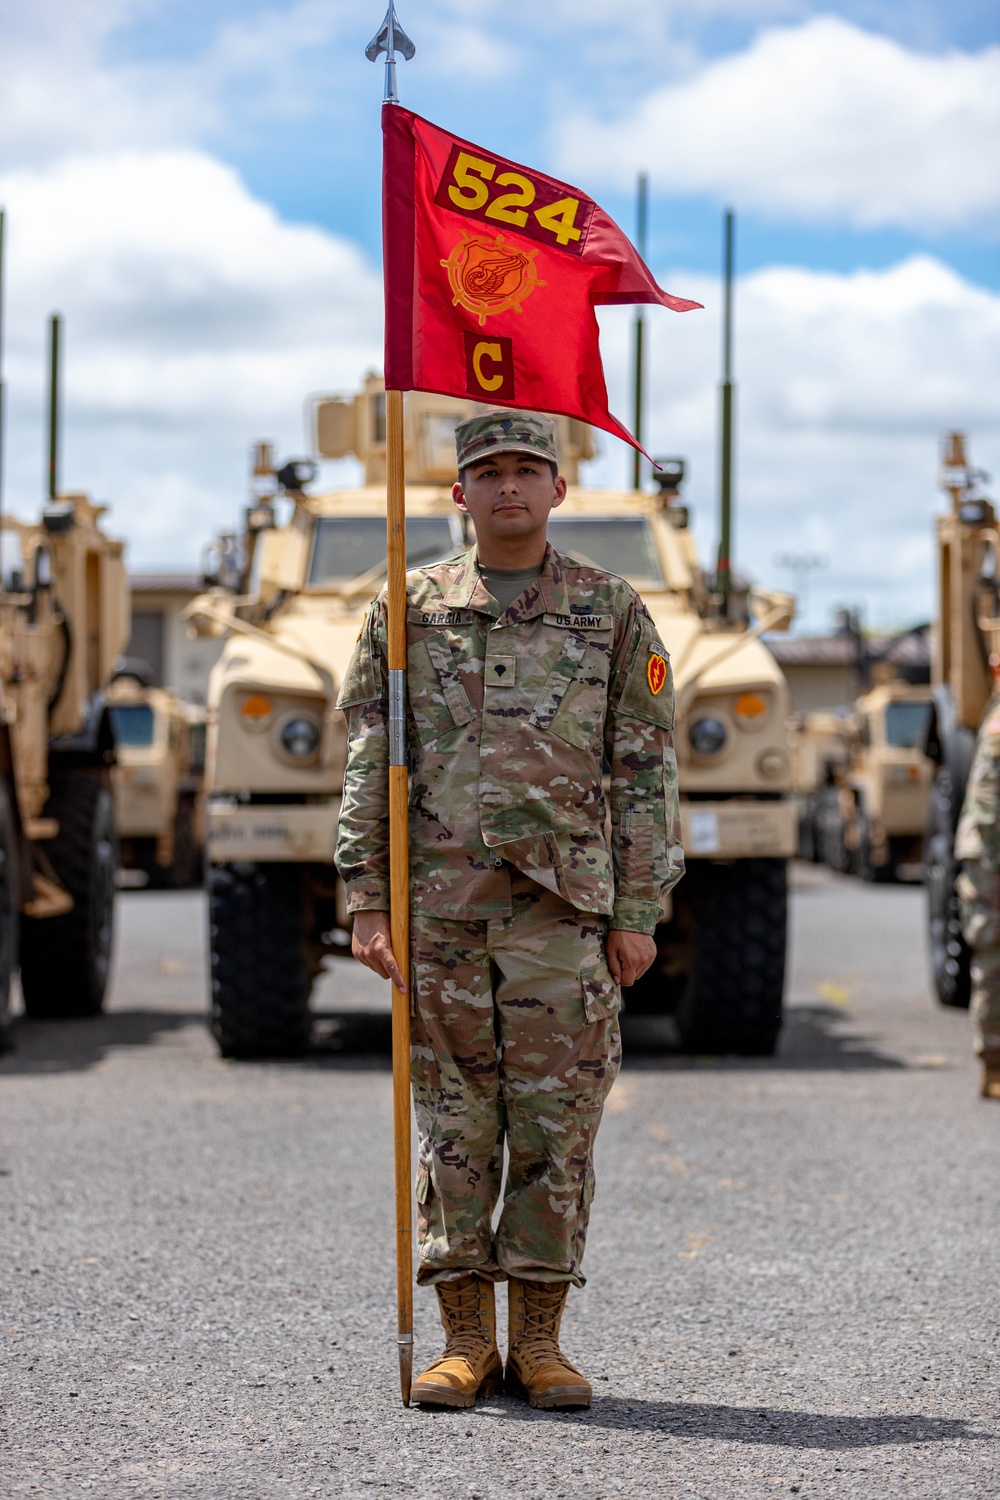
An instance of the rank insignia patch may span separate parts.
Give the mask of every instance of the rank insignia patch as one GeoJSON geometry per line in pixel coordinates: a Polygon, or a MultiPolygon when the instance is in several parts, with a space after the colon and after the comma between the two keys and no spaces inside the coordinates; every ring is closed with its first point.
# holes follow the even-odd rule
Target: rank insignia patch
{"type": "Polygon", "coordinates": [[[647,678],[651,693],[655,696],[659,694],[664,685],[667,675],[667,665],[665,659],[660,655],[655,653],[650,656],[647,668],[647,678]]]}

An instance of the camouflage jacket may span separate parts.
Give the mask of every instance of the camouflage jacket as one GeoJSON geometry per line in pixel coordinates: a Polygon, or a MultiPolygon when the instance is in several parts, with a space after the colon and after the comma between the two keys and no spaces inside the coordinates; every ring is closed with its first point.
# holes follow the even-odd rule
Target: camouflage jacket
{"type": "MultiPolygon", "coordinates": [[[[675,752],[672,747],[674,698],[668,658],[642,601],[625,581],[548,548],[542,574],[502,613],[478,574],[475,551],[407,574],[408,724],[410,791],[411,900],[415,908],[453,919],[499,915],[509,900],[509,882],[500,875],[505,860],[583,911],[609,915],[617,928],[653,933],[664,894],[683,874],[675,752]],[[610,768],[610,845],[602,770],[610,768]]],[[[338,836],[336,864],[347,886],[349,910],[388,909],[387,688],[386,606],[383,592],[369,611],[338,699],[349,721],[350,747],[338,836]]]]}
{"type": "Polygon", "coordinates": [[[1000,694],[991,700],[981,724],[956,836],[955,853],[957,859],[979,862],[985,870],[1000,871],[1000,694]]]}

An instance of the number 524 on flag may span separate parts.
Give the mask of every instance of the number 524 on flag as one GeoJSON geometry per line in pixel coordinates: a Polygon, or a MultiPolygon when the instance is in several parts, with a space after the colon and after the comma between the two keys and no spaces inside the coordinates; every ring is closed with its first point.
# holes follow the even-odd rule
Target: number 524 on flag
{"type": "Polygon", "coordinates": [[[384,158],[383,203],[386,328],[385,361],[387,389],[422,389],[514,407],[564,413],[634,442],[627,430],[609,413],[594,307],[614,303],[656,303],[680,312],[700,306],[663,291],[618,226],[590,197],[569,185],[455,137],[392,102],[383,107],[384,158]]]}

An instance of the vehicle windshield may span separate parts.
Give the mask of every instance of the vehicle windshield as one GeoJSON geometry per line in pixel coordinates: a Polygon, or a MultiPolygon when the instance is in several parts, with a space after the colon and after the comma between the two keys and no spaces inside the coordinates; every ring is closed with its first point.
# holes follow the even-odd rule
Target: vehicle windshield
{"type": "Polygon", "coordinates": [[[147,704],[111,705],[110,714],[116,740],[119,745],[133,747],[150,747],[154,742],[155,722],[152,708],[147,704]]]}
{"type": "Polygon", "coordinates": [[[663,579],[652,535],[646,519],[642,517],[589,517],[552,515],[548,528],[549,540],[556,549],[591,561],[598,566],[630,581],[663,585],[663,579]]]}
{"type": "Polygon", "coordinates": [[[931,704],[927,702],[897,702],[886,705],[885,728],[886,741],[889,746],[897,748],[914,749],[923,747],[931,712],[931,704]]]}
{"type": "MultiPolygon", "coordinates": [[[[386,522],[379,516],[365,517],[320,517],[316,523],[308,582],[311,587],[321,588],[328,583],[356,578],[378,567],[386,558],[386,522]]],[[[409,517],[406,524],[407,560],[410,566],[432,562],[450,556],[457,550],[447,516],[434,517],[409,517]]]]}

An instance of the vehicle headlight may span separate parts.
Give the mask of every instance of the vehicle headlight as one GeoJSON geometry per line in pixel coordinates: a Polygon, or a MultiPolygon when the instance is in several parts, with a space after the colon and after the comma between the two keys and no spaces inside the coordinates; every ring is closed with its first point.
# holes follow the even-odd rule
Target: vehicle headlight
{"type": "Polygon", "coordinates": [[[717,754],[725,745],[727,737],[726,727],[721,720],[713,716],[704,716],[694,721],[689,728],[688,736],[691,747],[697,755],[710,756],[717,754]]]}
{"type": "Polygon", "coordinates": [[[768,699],[759,692],[752,691],[743,693],[736,698],[732,708],[733,715],[738,725],[743,729],[754,730],[761,728],[768,717],[769,709],[768,699]]]}
{"type": "Polygon", "coordinates": [[[239,706],[241,721],[245,728],[255,731],[262,731],[270,725],[274,714],[274,707],[271,699],[260,693],[250,693],[243,698],[239,706]]]}
{"type": "Polygon", "coordinates": [[[307,760],[315,755],[320,741],[320,728],[314,720],[301,716],[294,716],[286,721],[281,727],[279,735],[281,746],[290,757],[300,761],[307,760]]]}

